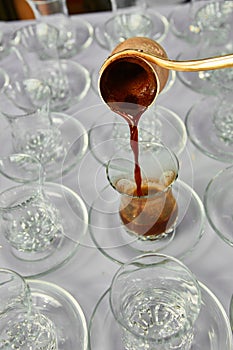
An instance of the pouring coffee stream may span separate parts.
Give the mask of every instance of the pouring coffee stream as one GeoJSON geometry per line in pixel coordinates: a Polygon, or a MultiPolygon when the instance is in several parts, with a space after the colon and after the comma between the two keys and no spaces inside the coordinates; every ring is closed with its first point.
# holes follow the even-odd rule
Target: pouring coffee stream
{"type": "Polygon", "coordinates": [[[154,102],[158,95],[164,88],[168,80],[169,70],[196,72],[197,71],[210,70],[233,67],[233,54],[202,59],[198,60],[180,61],[170,60],[165,51],[159,44],[151,39],[144,37],[132,37],[117,45],[110,55],[103,64],[100,70],[99,85],[99,91],[103,100],[109,107],[113,111],[124,118],[128,122],[130,129],[130,136],[131,146],[134,153],[135,163],[135,179],[137,187],[137,196],[143,195],[141,189],[141,178],[140,167],[138,163],[138,123],[142,115],[149,106],[154,102]]]}

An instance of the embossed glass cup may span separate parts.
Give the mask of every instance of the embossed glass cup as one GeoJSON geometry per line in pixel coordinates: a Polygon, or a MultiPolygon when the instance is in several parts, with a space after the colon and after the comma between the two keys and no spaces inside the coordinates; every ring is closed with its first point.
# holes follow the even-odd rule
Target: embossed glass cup
{"type": "Polygon", "coordinates": [[[27,155],[20,154],[16,154],[0,158],[0,177],[1,182],[0,201],[0,230],[3,235],[10,246],[14,255],[18,258],[31,261],[40,259],[52,253],[59,243],[61,239],[63,231],[60,215],[58,210],[49,199],[43,188],[44,179],[43,168],[37,159],[27,155]]]}
{"type": "Polygon", "coordinates": [[[53,123],[50,112],[51,92],[49,86],[40,80],[31,78],[9,84],[5,89],[3,94],[1,94],[0,98],[2,102],[1,104],[0,113],[6,118],[9,123],[12,137],[12,145],[15,152],[28,154],[38,158],[43,165],[51,163],[60,158],[64,157],[65,151],[61,133],[58,127],[53,123]]]}
{"type": "Polygon", "coordinates": [[[45,21],[50,19],[54,20],[54,24],[57,28],[59,30],[58,43],[59,56],[65,58],[70,57],[77,53],[78,49],[76,45],[76,34],[75,29],[72,24],[68,16],[68,9],[66,4],[66,0],[26,0],[32,9],[35,16],[35,18],[45,21]]]}
{"type": "Polygon", "coordinates": [[[189,269],[182,263],[176,259],[165,255],[155,254],[146,254],[137,257],[124,264],[117,272],[113,278],[110,290],[110,307],[115,319],[121,330],[123,347],[127,350],[152,349],[161,350],[187,350],[191,349],[193,339],[195,322],[199,314],[201,306],[201,294],[199,285],[195,277],[189,269]]]}
{"type": "Polygon", "coordinates": [[[51,109],[56,111],[65,109],[69,107],[71,102],[71,88],[67,68],[67,63],[59,59],[58,44],[58,37],[59,33],[57,29],[51,25],[43,22],[39,22],[27,25],[20,28],[13,33],[11,42],[14,49],[17,52],[19,63],[22,67],[23,73],[21,72],[20,76],[15,76],[15,81],[19,81],[23,79],[32,78],[43,80],[51,89],[51,109]]]}
{"type": "MultiPolygon", "coordinates": [[[[178,175],[179,164],[175,154],[162,144],[154,142],[138,141],[139,159],[135,161],[133,152],[123,151],[118,153],[117,157],[114,157],[108,162],[106,170],[109,183],[118,193],[120,198],[119,211],[120,218],[127,232],[132,235],[136,235],[139,239],[148,240],[160,239],[173,232],[176,224],[178,213],[178,208],[176,200],[172,192],[172,186],[178,175]],[[141,186],[141,192],[139,195],[135,177],[140,169],[141,186]]],[[[136,144],[136,142],[132,142],[132,145],[136,144]]]]}
{"type": "Polygon", "coordinates": [[[29,287],[23,278],[18,274],[11,270],[0,268],[0,297],[1,301],[0,310],[0,348],[3,349],[40,350],[58,350],[55,326],[49,318],[38,311],[32,304],[30,291],[29,287]]]}

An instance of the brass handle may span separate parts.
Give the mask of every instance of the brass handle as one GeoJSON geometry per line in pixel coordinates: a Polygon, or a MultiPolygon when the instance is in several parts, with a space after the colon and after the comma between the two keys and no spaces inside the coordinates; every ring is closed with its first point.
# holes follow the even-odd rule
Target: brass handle
{"type": "Polygon", "coordinates": [[[111,61],[115,61],[119,55],[120,58],[127,58],[128,56],[139,57],[166,69],[171,70],[192,72],[199,71],[220,69],[223,68],[228,68],[233,67],[233,54],[229,54],[221,56],[217,56],[203,59],[182,61],[171,60],[167,58],[154,55],[150,53],[149,54],[142,51],[143,50],[126,49],[113,54],[105,61],[101,68],[100,75],[102,72],[111,61]]]}

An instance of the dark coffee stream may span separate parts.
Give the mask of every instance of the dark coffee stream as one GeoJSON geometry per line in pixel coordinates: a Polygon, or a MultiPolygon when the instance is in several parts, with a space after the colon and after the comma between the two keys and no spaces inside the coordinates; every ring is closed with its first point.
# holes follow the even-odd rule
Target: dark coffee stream
{"type": "Polygon", "coordinates": [[[102,75],[102,78],[100,82],[100,90],[105,101],[112,110],[126,120],[130,129],[130,144],[134,154],[135,164],[135,180],[137,188],[136,196],[142,196],[143,194],[141,187],[141,170],[139,164],[138,129],[138,125],[140,118],[147,108],[152,102],[158,88],[157,85],[157,81],[154,74],[151,73],[151,69],[147,65],[143,66],[137,62],[136,58],[132,58],[127,60],[121,60],[107,68],[102,75]]]}
{"type": "Polygon", "coordinates": [[[111,109],[118,114],[124,118],[127,122],[129,126],[130,134],[130,145],[134,155],[134,160],[135,164],[134,171],[134,175],[136,186],[136,195],[140,197],[144,195],[141,186],[142,183],[141,170],[139,163],[139,157],[138,134],[138,124],[141,117],[146,108],[141,106],[135,105],[130,106],[130,115],[129,112],[129,108],[128,103],[126,103],[124,108],[124,104],[125,103],[121,104],[121,108],[118,108],[111,106],[111,109]]]}

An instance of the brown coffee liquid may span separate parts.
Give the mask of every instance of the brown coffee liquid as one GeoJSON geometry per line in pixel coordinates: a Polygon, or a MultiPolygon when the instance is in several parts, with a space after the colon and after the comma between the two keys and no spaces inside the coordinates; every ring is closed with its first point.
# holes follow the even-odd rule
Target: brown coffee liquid
{"type": "MultiPolygon", "coordinates": [[[[139,236],[143,236],[147,239],[154,239],[155,237],[165,233],[165,234],[172,231],[177,218],[178,210],[177,204],[172,192],[171,188],[164,192],[165,187],[160,184],[152,181],[141,186],[142,195],[147,196],[144,198],[131,197],[130,199],[126,197],[122,198],[120,206],[120,216],[123,223],[126,227],[128,231],[139,236]]],[[[134,196],[133,187],[131,193],[128,190],[127,194],[134,196]]]]}

